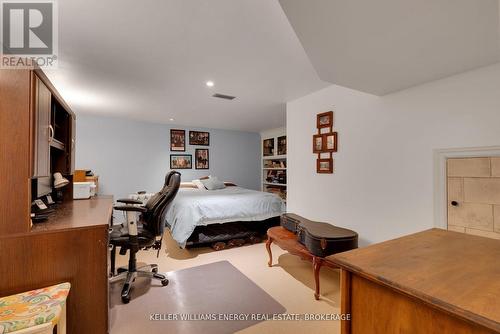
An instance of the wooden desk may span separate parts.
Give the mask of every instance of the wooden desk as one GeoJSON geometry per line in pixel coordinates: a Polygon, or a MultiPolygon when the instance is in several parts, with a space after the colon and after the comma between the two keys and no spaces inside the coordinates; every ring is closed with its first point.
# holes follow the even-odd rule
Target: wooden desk
{"type": "Polygon", "coordinates": [[[108,234],[109,222],[112,216],[113,197],[99,197],[94,199],[73,201],[62,204],[54,215],[47,222],[34,225],[31,232],[0,237],[0,263],[9,269],[6,273],[2,272],[0,280],[0,296],[8,295],[68,281],[72,285],[67,306],[68,334],[104,334],[108,332],[108,234]]]}
{"type": "Polygon", "coordinates": [[[113,208],[113,196],[100,196],[86,200],[77,200],[71,201],[61,204],[47,222],[35,224],[32,227],[32,232],[54,231],[105,226],[109,226],[113,208]]]}
{"type": "Polygon", "coordinates": [[[425,334],[440,333],[459,334],[472,333],[479,334],[500,333],[500,241],[496,240],[437,229],[427,231],[332,256],[332,261],[341,267],[341,313],[351,313],[351,321],[343,321],[341,325],[341,333],[363,334],[367,333],[380,334],[400,333],[425,334]]]}
{"type": "Polygon", "coordinates": [[[339,268],[328,258],[330,257],[323,258],[315,256],[308,251],[306,247],[297,241],[297,235],[287,230],[281,226],[277,226],[268,229],[267,234],[268,238],[265,245],[269,255],[268,267],[272,267],[272,256],[271,245],[273,242],[281,248],[289,252],[290,254],[298,256],[304,260],[312,261],[313,267],[313,273],[315,280],[315,291],[314,296],[317,301],[320,295],[320,289],[319,274],[320,270],[323,265],[333,268],[339,268]]]}

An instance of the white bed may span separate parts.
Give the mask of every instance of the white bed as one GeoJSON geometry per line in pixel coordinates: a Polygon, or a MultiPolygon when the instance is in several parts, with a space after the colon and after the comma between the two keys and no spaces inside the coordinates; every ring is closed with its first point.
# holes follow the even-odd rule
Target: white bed
{"type": "Polygon", "coordinates": [[[251,190],[237,186],[231,186],[218,190],[205,190],[189,188],[181,188],[170,208],[166,215],[166,226],[170,229],[173,239],[183,248],[196,227],[212,224],[217,224],[240,221],[260,221],[279,216],[285,211],[285,206],[283,200],[276,195],[265,192],[251,190]]]}

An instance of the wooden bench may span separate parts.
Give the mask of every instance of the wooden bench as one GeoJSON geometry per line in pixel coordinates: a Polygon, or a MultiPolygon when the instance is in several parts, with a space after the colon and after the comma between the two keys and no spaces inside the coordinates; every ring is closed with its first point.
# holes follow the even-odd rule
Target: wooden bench
{"type": "Polygon", "coordinates": [[[308,251],[304,245],[300,244],[297,240],[297,235],[287,230],[281,226],[277,226],[268,229],[267,234],[268,240],[267,238],[266,246],[269,256],[268,266],[272,268],[272,257],[271,244],[274,243],[284,250],[289,252],[290,254],[298,256],[304,260],[312,261],[313,267],[313,271],[315,282],[315,291],[314,296],[316,300],[319,300],[320,294],[320,290],[319,273],[322,266],[326,266],[332,268],[340,268],[329,259],[315,256],[308,251]]]}

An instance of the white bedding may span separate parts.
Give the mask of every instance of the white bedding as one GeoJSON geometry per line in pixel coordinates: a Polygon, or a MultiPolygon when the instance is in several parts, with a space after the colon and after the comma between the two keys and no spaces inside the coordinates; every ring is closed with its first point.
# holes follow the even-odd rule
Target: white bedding
{"type": "Polygon", "coordinates": [[[274,194],[258,191],[251,190],[236,186],[232,186],[218,190],[180,189],[175,199],[166,215],[166,226],[170,228],[172,236],[183,249],[185,246],[186,242],[193,232],[196,226],[239,221],[260,221],[281,215],[285,210],[285,205],[281,198],[274,194]]]}

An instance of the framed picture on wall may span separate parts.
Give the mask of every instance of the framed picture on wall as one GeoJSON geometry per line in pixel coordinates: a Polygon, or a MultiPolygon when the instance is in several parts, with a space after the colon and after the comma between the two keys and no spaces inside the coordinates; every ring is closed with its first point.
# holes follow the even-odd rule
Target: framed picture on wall
{"type": "Polygon", "coordinates": [[[278,155],[286,155],[287,153],[287,137],[285,136],[281,136],[277,138],[278,144],[278,155]]]}
{"type": "Polygon", "coordinates": [[[324,136],[320,134],[313,136],[313,153],[320,153],[324,151],[324,136]]]}
{"type": "Polygon", "coordinates": [[[171,156],[170,154],[170,169],[192,169],[192,155],[183,154],[183,155],[176,154],[172,154],[171,156]]]}
{"type": "Polygon", "coordinates": [[[274,138],[269,138],[271,139],[267,139],[263,140],[263,156],[273,156],[275,147],[274,146],[274,138]]]}
{"type": "Polygon", "coordinates": [[[318,114],[317,117],[317,128],[320,129],[325,128],[329,128],[333,127],[333,111],[329,111],[327,112],[318,114]]]}
{"type": "Polygon", "coordinates": [[[324,150],[322,151],[327,152],[337,152],[337,147],[338,139],[337,132],[333,132],[324,134],[323,133],[324,150]]]}
{"type": "Polygon", "coordinates": [[[319,158],[318,160],[317,158],[317,173],[333,173],[333,159],[331,158],[323,159],[319,158]]]}
{"type": "Polygon", "coordinates": [[[194,131],[189,131],[189,143],[190,145],[209,146],[210,142],[210,133],[208,132],[194,131]]]}
{"type": "Polygon", "coordinates": [[[209,169],[209,150],[207,149],[196,149],[195,152],[195,169],[209,169]]]}
{"type": "Polygon", "coordinates": [[[170,150],[173,151],[180,151],[184,152],[186,149],[186,145],[185,130],[170,129],[170,150]]]}

